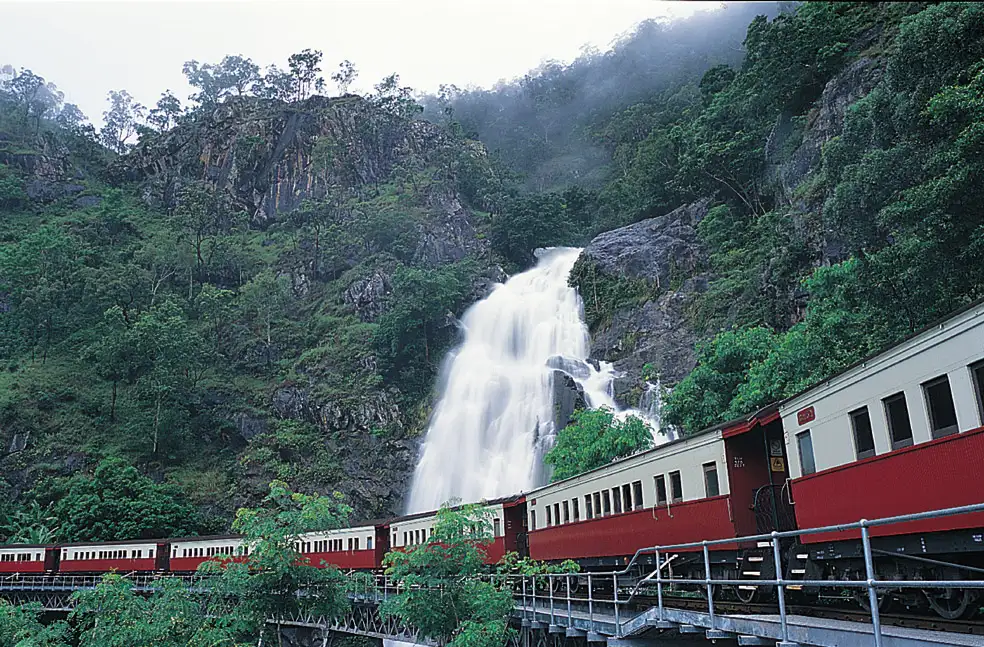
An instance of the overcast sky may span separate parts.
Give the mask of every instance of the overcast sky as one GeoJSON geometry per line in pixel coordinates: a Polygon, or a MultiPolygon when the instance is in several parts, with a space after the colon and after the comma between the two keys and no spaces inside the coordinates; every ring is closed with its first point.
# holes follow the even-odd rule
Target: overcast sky
{"type": "Polygon", "coordinates": [[[152,105],[166,88],[184,99],[190,92],[181,72],[183,61],[217,62],[226,54],[242,54],[263,67],[273,62],[285,68],[288,55],[306,48],[323,50],[325,79],[343,59],[352,59],[361,74],[353,90],[364,91],[386,75],[397,71],[405,84],[422,91],[433,91],[442,83],[489,87],[500,79],[512,79],[547,59],[572,60],[586,43],[605,50],[612,40],[646,18],[686,15],[721,4],[645,0],[353,0],[291,1],[119,0],[115,2],[0,0],[0,64],[27,67],[55,84],[95,122],[100,121],[109,89],[126,89],[142,103],[152,105]]]}

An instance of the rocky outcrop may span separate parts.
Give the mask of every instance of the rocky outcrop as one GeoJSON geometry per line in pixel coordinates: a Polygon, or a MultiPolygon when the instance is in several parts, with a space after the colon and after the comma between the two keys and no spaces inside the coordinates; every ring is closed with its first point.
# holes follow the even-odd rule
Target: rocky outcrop
{"type": "Polygon", "coordinates": [[[308,386],[290,385],[276,390],[271,401],[271,408],[280,418],[303,420],[318,426],[324,438],[324,451],[336,457],[342,469],[341,479],[323,483],[305,483],[306,487],[324,490],[335,489],[346,495],[346,500],[361,517],[382,516],[400,513],[416,456],[416,444],[403,433],[403,417],[397,404],[395,391],[382,389],[362,396],[346,397],[344,401],[319,399],[308,386]]]}
{"type": "Polygon", "coordinates": [[[644,367],[649,366],[665,384],[673,384],[685,377],[695,366],[694,346],[698,336],[688,316],[688,310],[696,296],[706,288],[707,278],[703,273],[704,253],[697,238],[696,226],[706,213],[709,201],[704,200],[678,208],[668,214],[601,234],[586,247],[579,262],[592,263],[597,273],[615,280],[644,280],[655,286],[654,296],[643,303],[617,308],[605,324],[593,331],[591,353],[593,358],[612,362],[619,375],[614,384],[616,399],[624,406],[636,406],[644,390],[644,367]]]}
{"type": "Polygon", "coordinates": [[[801,128],[797,129],[788,113],[781,115],[766,144],[766,158],[786,200],[792,201],[800,184],[819,166],[823,145],[835,137],[841,134],[845,117],[850,106],[869,93],[881,78],[883,71],[881,64],[874,59],[863,57],[853,62],[828,82],[814,107],[807,115],[801,128]],[[787,152],[797,136],[801,139],[791,152],[787,152]]]}
{"type": "Polygon", "coordinates": [[[389,274],[380,269],[376,269],[367,276],[355,279],[343,293],[343,301],[352,308],[362,321],[367,322],[377,319],[383,312],[385,308],[385,297],[393,291],[389,274]]]}
{"type": "Polygon", "coordinates": [[[811,215],[820,213],[826,196],[823,192],[810,187],[809,179],[814,177],[821,164],[823,146],[842,132],[849,107],[868,94],[880,80],[883,73],[883,64],[875,59],[862,57],[850,64],[827,83],[811,111],[797,123],[787,114],[781,114],[767,142],[765,150],[769,177],[776,186],[777,197],[789,208],[795,230],[817,254],[820,262],[836,262],[842,259],[845,249],[841,239],[829,228],[821,227],[822,219],[811,219],[811,215]]]}
{"type": "Polygon", "coordinates": [[[399,118],[373,105],[369,99],[350,95],[334,98],[316,96],[295,104],[249,97],[226,100],[211,114],[183,124],[161,136],[148,139],[118,163],[116,176],[142,178],[147,182],[147,199],[173,206],[180,187],[189,178],[202,178],[224,193],[259,224],[268,223],[300,206],[305,199],[322,198],[329,193],[357,187],[376,186],[387,181],[396,166],[425,162],[442,148],[444,134],[440,128],[427,122],[399,118]]]}
{"type": "Polygon", "coordinates": [[[0,164],[5,164],[17,169],[25,178],[25,192],[30,200],[37,203],[46,203],[78,195],[87,189],[80,181],[84,178],[84,173],[71,162],[71,150],[58,140],[56,136],[50,133],[44,133],[33,139],[29,147],[10,139],[0,132],[0,164]]]}

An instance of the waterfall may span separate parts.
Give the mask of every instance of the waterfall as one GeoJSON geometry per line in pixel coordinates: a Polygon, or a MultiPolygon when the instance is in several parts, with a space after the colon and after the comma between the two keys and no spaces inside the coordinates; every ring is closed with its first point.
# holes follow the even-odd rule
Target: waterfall
{"type": "Polygon", "coordinates": [[[407,512],[429,511],[454,498],[472,502],[526,491],[543,483],[542,456],[552,446],[555,432],[553,393],[556,371],[570,375],[582,389],[589,407],[606,406],[619,412],[612,394],[613,366],[602,361],[596,367],[588,361],[590,339],[582,316],[583,306],[577,291],[568,285],[568,276],[581,251],[572,247],[537,250],[537,265],[497,286],[489,296],[473,305],[462,317],[463,341],[445,360],[438,383],[439,397],[428,427],[408,499],[407,512]]]}

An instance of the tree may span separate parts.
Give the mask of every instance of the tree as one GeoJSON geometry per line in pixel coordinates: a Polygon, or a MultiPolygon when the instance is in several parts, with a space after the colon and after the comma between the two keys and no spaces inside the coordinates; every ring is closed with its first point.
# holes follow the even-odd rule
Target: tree
{"type": "Polygon", "coordinates": [[[544,457],[544,462],[553,467],[552,481],[562,480],[608,464],[617,459],[626,457],[653,446],[652,431],[638,416],[628,416],[620,421],[610,409],[603,408],[592,410],[580,410],[574,413],[572,422],[558,434],[555,445],[544,457]]]}
{"type": "Polygon", "coordinates": [[[287,102],[294,100],[296,93],[295,80],[291,73],[283,70],[275,65],[269,65],[262,79],[254,85],[254,93],[261,97],[287,102]]]}
{"type": "MultiPolygon", "coordinates": [[[[183,396],[195,387],[209,369],[208,348],[198,333],[190,324],[186,315],[172,300],[166,300],[140,315],[134,323],[131,332],[134,350],[143,362],[137,382],[137,391],[150,400],[152,408],[152,454],[157,458],[162,444],[161,430],[165,427],[163,417],[165,405],[180,402],[183,396]]],[[[173,436],[177,430],[172,425],[167,428],[173,436]]]]}
{"type": "Polygon", "coordinates": [[[156,581],[154,593],[146,596],[134,590],[134,584],[123,576],[114,573],[106,575],[93,589],[77,591],[73,596],[75,606],[69,617],[79,637],[78,647],[133,647],[139,645],[153,645],[157,647],[236,647],[236,618],[227,616],[217,617],[204,613],[197,593],[191,591],[188,585],[176,578],[166,577],[156,581]]]}
{"type": "Polygon", "coordinates": [[[325,81],[319,75],[321,71],[320,64],[323,56],[322,52],[318,50],[305,49],[298,53],[292,54],[288,59],[288,67],[294,80],[295,100],[299,101],[305,99],[313,93],[323,91],[325,81]]]}
{"type": "Polygon", "coordinates": [[[28,198],[25,188],[25,182],[21,175],[9,166],[5,164],[0,164],[0,208],[15,208],[23,204],[28,198]]]}
{"type": "Polygon", "coordinates": [[[358,72],[354,64],[350,60],[345,60],[339,64],[339,69],[331,75],[332,81],[336,83],[340,94],[344,95],[348,93],[350,87],[358,76],[358,72]]]}
{"type": "Polygon", "coordinates": [[[42,119],[47,116],[56,114],[60,107],[64,96],[53,83],[46,82],[44,78],[34,74],[30,69],[22,69],[2,85],[3,89],[11,95],[22,111],[22,118],[25,124],[32,120],[34,121],[34,135],[38,136],[42,119]]]}
{"type": "Polygon", "coordinates": [[[70,626],[63,620],[43,622],[42,619],[46,612],[40,603],[33,603],[16,606],[5,600],[0,600],[0,647],[68,647],[72,644],[70,626]]]}
{"type": "Polygon", "coordinates": [[[463,261],[457,264],[430,269],[399,266],[394,274],[392,295],[385,312],[379,320],[377,343],[385,368],[400,376],[403,388],[410,392],[425,388],[433,369],[432,360],[448,340],[447,316],[461,307],[471,287],[470,279],[474,270],[472,262],[463,261]]]}
{"type": "Polygon", "coordinates": [[[351,511],[338,492],[330,496],[292,492],[286,483],[273,481],[261,508],[242,508],[236,514],[232,529],[241,535],[250,552],[247,557],[231,562],[206,561],[199,568],[200,573],[213,576],[208,605],[210,614],[217,616],[234,615],[238,637],[252,640],[261,637],[264,643],[283,643],[279,626],[271,629],[267,620],[288,617],[303,613],[331,619],[341,616],[349,607],[347,578],[336,566],[311,564],[296,550],[300,536],[306,532],[343,528],[351,511]]]}
{"type": "Polygon", "coordinates": [[[370,99],[381,112],[397,119],[409,120],[422,111],[422,107],[413,99],[412,88],[405,86],[400,86],[400,75],[395,73],[384,78],[374,86],[375,93],[370,99]]]}
{"type": "Polygon", "coordinates": [[[100,378],[111,382],[110,420],[115,422],[118,389],[121,382],[136,380],[142,361],[137,348],[135,336],[128,325],[123,309],[117,305],[105,311],[101,325],[97,329],[95,341],[84,349],[81,358],[100,378]]]}
{"type": "Polygon", "coordinates": [[[190,85],[199,91],[189,98],[204,107],[213,107],[227,96],[242,97],[260,81],[259,68],[251,59],[236,55],[226,56],[217,64],[200,63],[195,60],[184,62],[183,71],[190,85]]]}
{"type": "Polygon", "coordinates": [[[147,121],[160,132],[166,132],[176,125],[178,119],[182,112],[181,101],[173,94],[171,90],[167,90],[162,94],[155,107],[149,111],[147,121]]]}
{"type": "Polygon", "coordinates": [[[75,238],[52,226],[42,226],[13,245],[0,247],[0,289],[9,293],[10,315],[12,322],[27,340],[33,357],[40,344],[42,351],[42,362],[46,362],[50,346],[62,332],[62,324],[68,324],[70,310],[79,302],[80,274],[84,257],[84,246],[75,238]]]}
{"type": "Polygon", "coordinates": [[[138,132],[138,127],[145,114],[145,108],[140,104],[125,90],[119,91],[109,91],[108,98],[111,107],[103,113],[105,123],[100,132],[103,143],[109,148],[121,155],[127,151],[129,139],[138,132]]]}
{"type": "Polygon", "coordinates": [[[50,512],[62,524],[58,533],[63,542],[104,541],[159,538],[190,535],[207,529],[179,489],[172,485],[156,483],[119,458],[108,458],[99,463],[92,474],[79,473],[69,478],[52,481],[39,492],[39,498],[52,501],[50,512]]]}
{"type": "Polygon", "coordinates": [[[55,122],[61,127],[79,135],[86,126],[87,118],[77,105],[70,103],[65,103],[55,118],[55,122]]]}
{"type": "Polygon", "coordinates": [[[385,616],[397,617],[418,629],[422,635],[440,644],[459,647],[498,647],[505,644],[510,634],[508,618],[513,606],[511,591],[497,588],[481,577],[487,572],[484,562],[486,557],[485,548],[493,539],[490,511],[480,505],[469,505],[453,508],[444,505],[438,512],[433,530],[426,543],[388,553],[384,559],[387,574],[400,585],[400,591],[382,604],[381,613],[385,616]]]}
{"type": "Polygon", "coordinates": [[[286,307],[290,299],[290,289],[285,278],[270,270],[264,270],[244,285],[240,293],[239,303],[248,319],[253,338],[262,344],[267,366],[272,362],[274,349],[274,329],[276,324],[284,318],[286,307]]]}

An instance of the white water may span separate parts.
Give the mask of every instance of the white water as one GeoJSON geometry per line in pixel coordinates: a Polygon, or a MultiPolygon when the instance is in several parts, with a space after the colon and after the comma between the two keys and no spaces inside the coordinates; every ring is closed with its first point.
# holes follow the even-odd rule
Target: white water
{"type": "MultiPolygon", "coordinates": [[[[453,498],[473,502],[528,490],[543,483],[542,456],[552,446],[554,435],[554,369],[568,373],[582,388],[590,408],[606,406],[618,412],[610,387],[615,374],[611,364],[601,363],[598,370],[588,362],[589,334],[582,320],[582,303],[575,289],[568,286],[568,276],[581,251],[573,248],[538,249],[536,266],[496,287],[488,297],[472,306],[463,317],[464,341],[446,358],[439,385],[440,395],[428,428],[408,499],[407,512],[432,510],[453,498]]],[[[666,439],[653,433],[658,444],[666,439]]]]}

